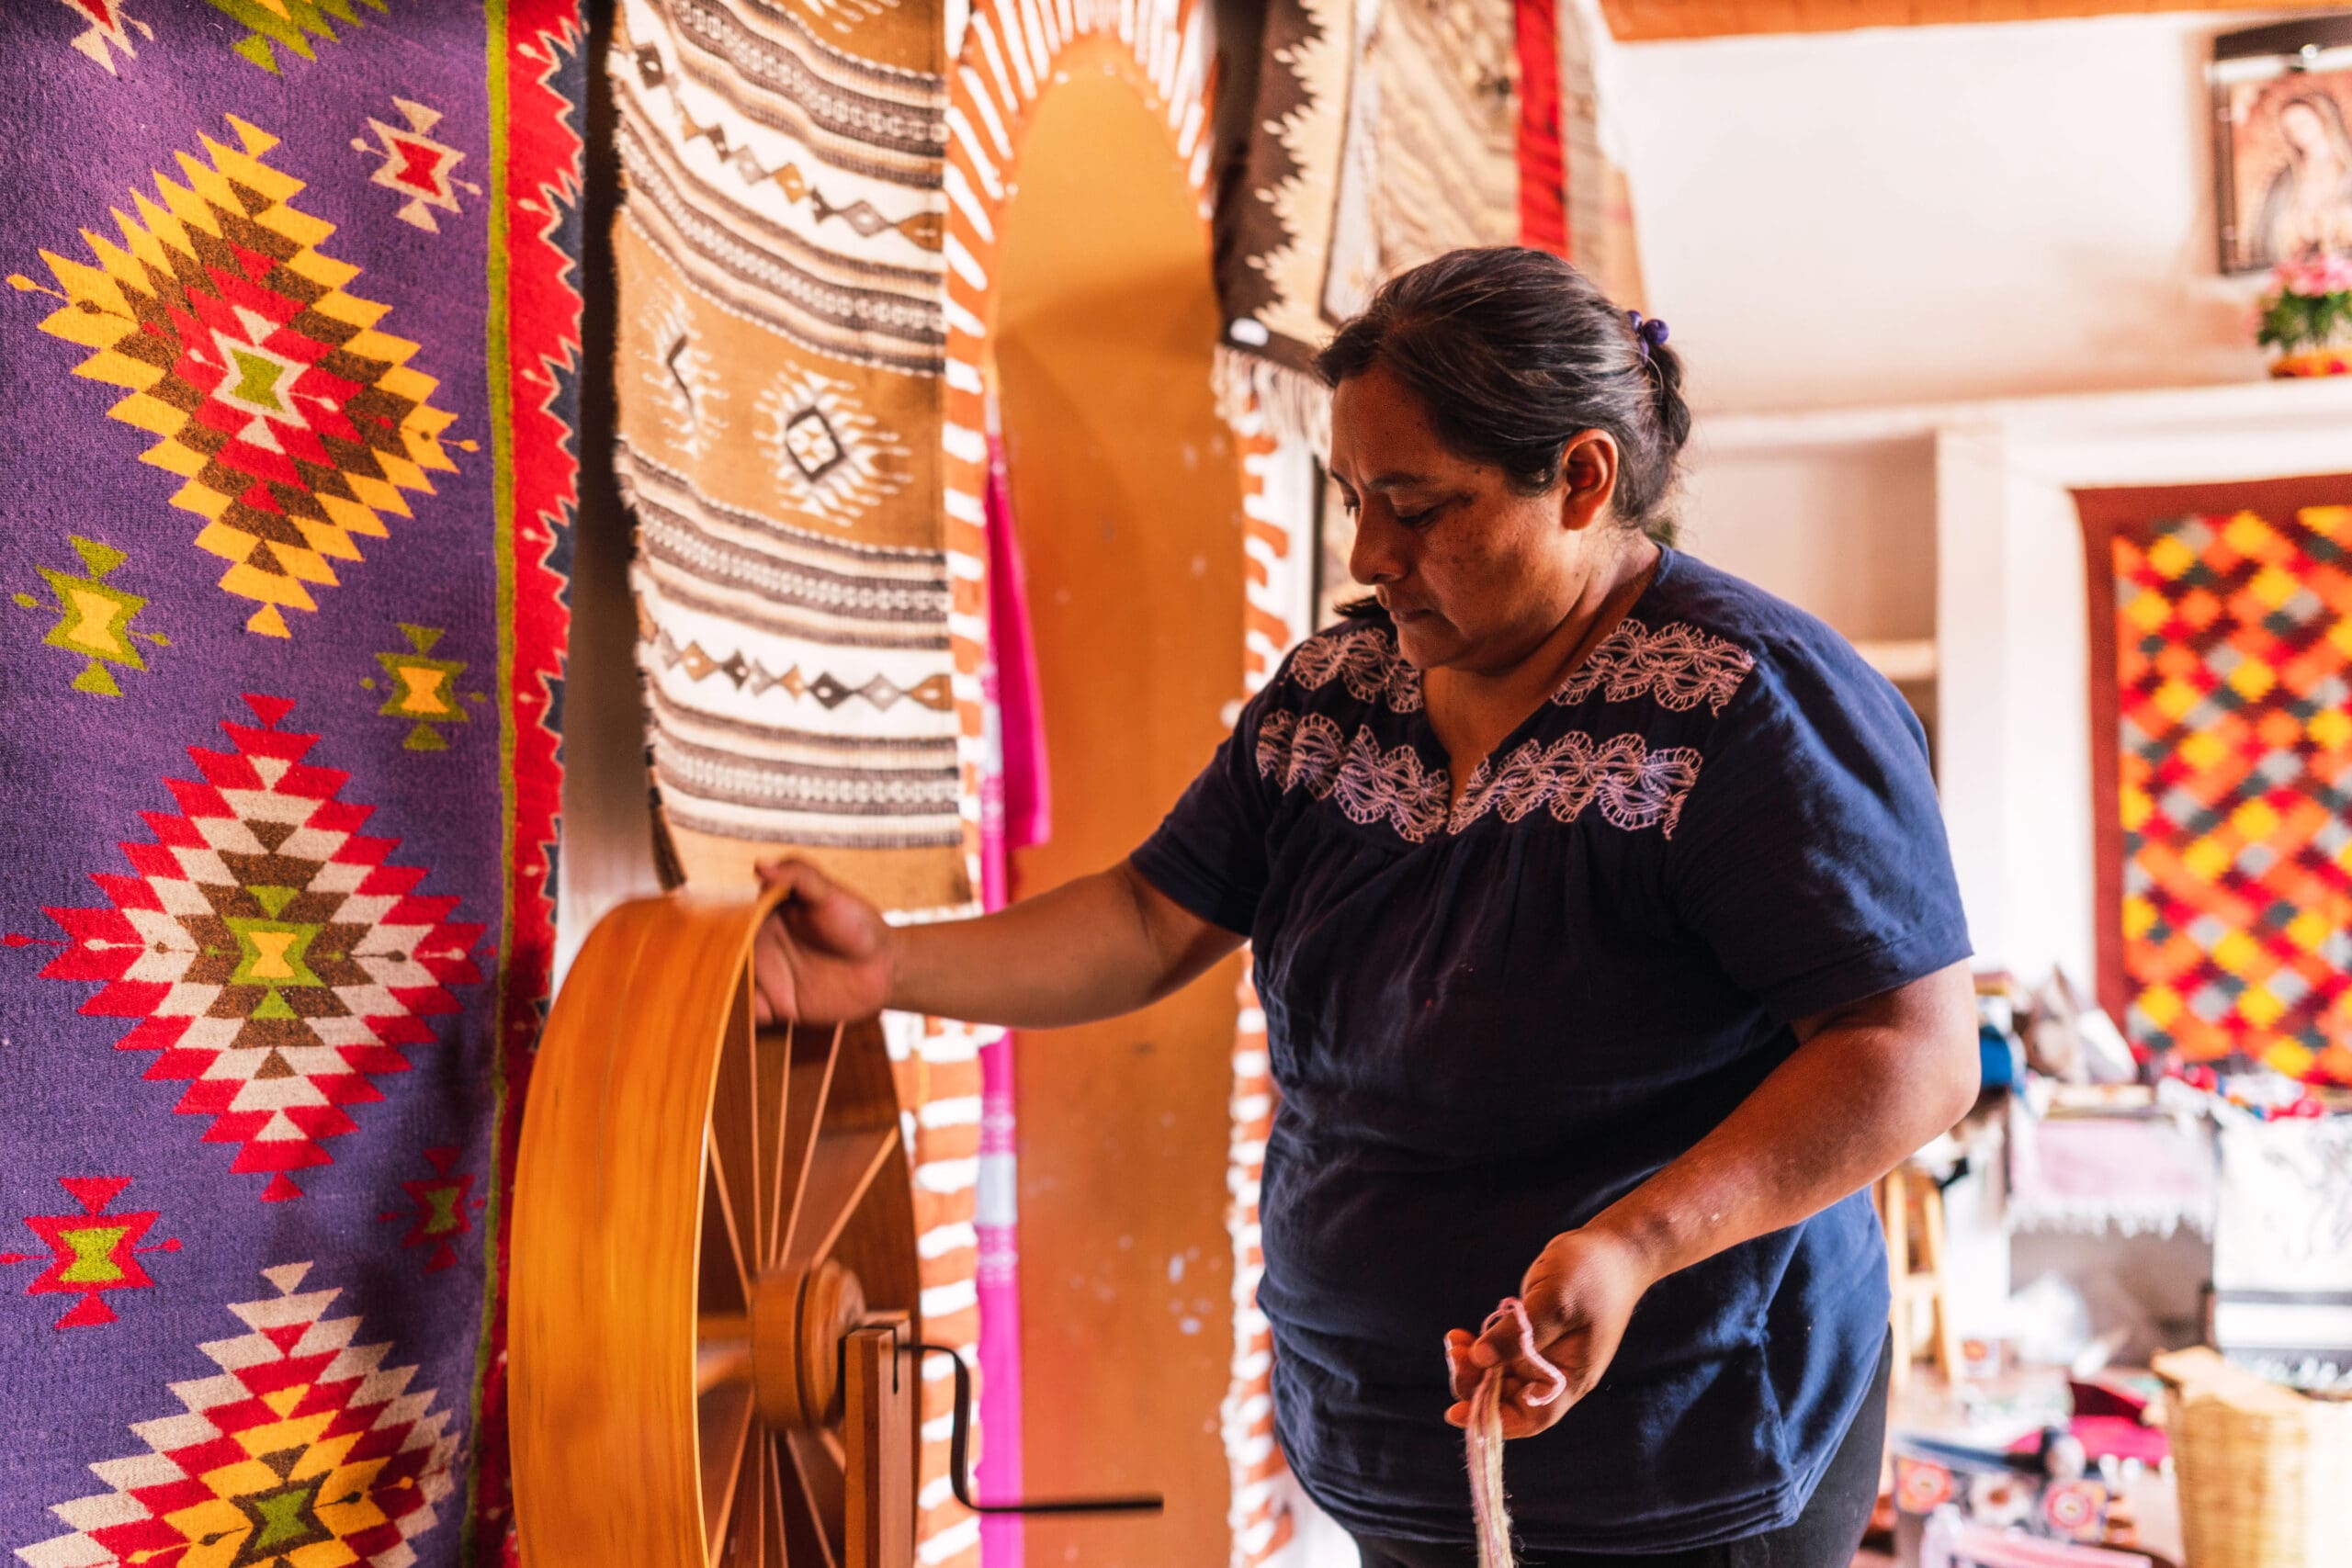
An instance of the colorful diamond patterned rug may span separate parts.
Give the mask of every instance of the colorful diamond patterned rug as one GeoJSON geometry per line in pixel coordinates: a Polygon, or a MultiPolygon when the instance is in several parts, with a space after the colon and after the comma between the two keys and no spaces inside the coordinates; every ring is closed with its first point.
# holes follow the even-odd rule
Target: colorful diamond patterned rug
{"type": "Polygon", "coordinates": [[[496,1562],[509,1542],[502,1278],[520,1100],[548,984],[581,308],[576,277],[586,44],[578,0],[24,0],[1,6],[0,392],[14,413],[0,461],[0,1559],[49,1568],[496,1562]]]}
{"type": "Polygon", "coordinates": [[[2137,516],[2166,493],[2083,492],[2091,577],[2102,998],[2139,1048],[2184,1062],[2259,1062],[2307,1081],[2352,1084],[2352,480],[2318,480],[2181,497],[2201,509],[2149,520],[2137,516]]]}

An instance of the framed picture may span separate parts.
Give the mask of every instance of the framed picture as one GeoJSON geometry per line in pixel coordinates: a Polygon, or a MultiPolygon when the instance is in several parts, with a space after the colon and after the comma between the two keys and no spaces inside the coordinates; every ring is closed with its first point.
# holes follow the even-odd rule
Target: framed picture
{"type": "Polygon", "coordinates": [[[2352,255],[2352,17],[2329,17],[2240,31],[2217,38],[2210,75],[2213,100],[2221,268],[2225,273],[2260,272],[2285,263],[2332,254],[2352,255]]]}

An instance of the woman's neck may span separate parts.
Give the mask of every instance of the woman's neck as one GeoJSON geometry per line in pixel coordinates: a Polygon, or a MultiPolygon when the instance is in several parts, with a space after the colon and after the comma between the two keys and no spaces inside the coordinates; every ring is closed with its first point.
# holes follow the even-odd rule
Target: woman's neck
{"type": "Polygon", "coordinates": [[[1453,756],[1459,773],[1464,761],[1479,758],[1538,710],[1623,620],[1652,578],[1662,553],[1645,536],[1634,535],[1586,578],[1551,627],[1517,657],[1482,669],[1450,664],[1429,671],[1423,682],[1431,718],[1453,756]]]}

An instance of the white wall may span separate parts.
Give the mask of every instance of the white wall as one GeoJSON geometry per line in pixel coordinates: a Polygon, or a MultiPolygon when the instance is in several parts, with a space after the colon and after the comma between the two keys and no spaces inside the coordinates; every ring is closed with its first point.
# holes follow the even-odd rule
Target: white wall
{"type": "Polygon", "coordinates": [[[2254,283],[2217,277],[2203,70],[2211,35],[2259,20],[2241,13],[2175,15],[1634,44],[1612,51],[1607,107],[1631,180],[1648,298],[1689,356],[1696,401],[1710,409],[1791,409],[2240,380],[2261,373],[2247,319],[2254,283]]]}
{"type": "Polygon", "coordinates": [[[2206,65],[2213,35],[2261,21],[2244,14],[2196,13],[1617,46],[1604,73],[1616,149],[1629,170],[1651,309],[1671,321],[1700,411],[1684,513],[1684,539],[1696,552],[1815,611],[1853,639],[1936,638],[1941,677],[1931,694],[1948,817],[1980,952],[2036,976],[2053,962],[2086,976],[2091,951],[2085,627],[2079,537],[2065,484],[2282,474],[2335,452],[2323,432],[2337,389],[2265,388],[2249,318],[2260,280],[2217,275],[2206,65]],[[2228,387],[2172,402],[2044,395],[2228,387]],[[2257,450],[2264,418],[2298,425],[2298,450],[2257,450]],[[2254,414],[2226,437],[2194,422],[2232,419],[2241,393],[2254,414]]]}

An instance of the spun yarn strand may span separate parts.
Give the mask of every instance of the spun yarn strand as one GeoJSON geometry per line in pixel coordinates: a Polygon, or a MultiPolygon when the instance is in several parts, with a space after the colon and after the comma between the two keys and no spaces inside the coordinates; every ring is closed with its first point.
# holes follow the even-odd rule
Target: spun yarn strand
{"type": "MultiPolygon", "coordinates": [[[[1488,1369],[1472,1397],[1465,1429],[1465,1454],[1470,1483],[1480,1568],[1513,1568],[1514,1557],[1503,1483],[1503,1437],[1501,1427],[1504,1368],[1499,1364],[1488,1369]]],[[[1481,1336],[1507,1319],[1516,1320],[1521,1357],[1547,1378],[1550,1386],[1543,1393],[1525,1395],[1524,1403],[1535,1408],[1549,1405],[1566,1393],[1567,1377],[1540,1353],[1524,1303],[1517,1297],[1506,1297],[1482,1325],[1481,1336]]]]}

